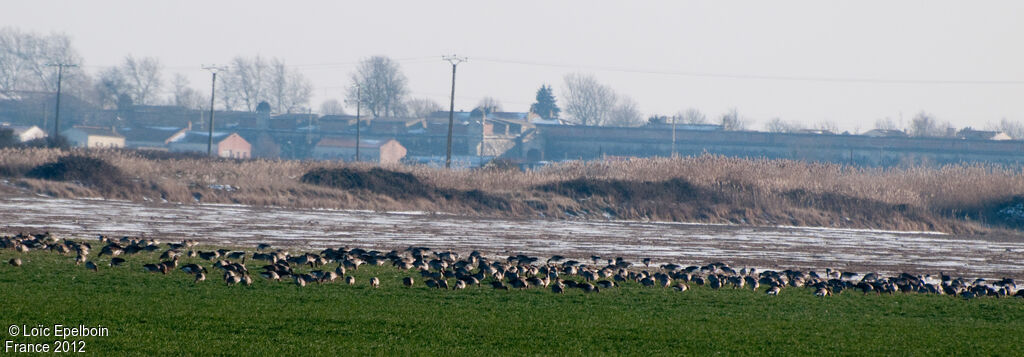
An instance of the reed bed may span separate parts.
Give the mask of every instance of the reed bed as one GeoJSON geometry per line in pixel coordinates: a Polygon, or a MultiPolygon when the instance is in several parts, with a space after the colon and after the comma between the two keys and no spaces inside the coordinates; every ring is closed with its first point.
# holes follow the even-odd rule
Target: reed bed
{"type": "Polygon", "coordinates": [[[275,160],[236,160],[149,154],[125,150],[75,151],[71,153],[97,157],[119,168],[134,183],[133,187],[99,187],[26,178],[21,175],[38,165],[57,160],[70,152],[50,149],[4,149],[0,151],[0,176],[7,176],[8,185],[26,191],[60,197],[102,197],[146,201],[234,203],[286,207],[388,210],[414,210],[481,215],[503,215],[533,217],[600,217],[611,213],[619,218],[679,220],[765,224],[794,224],[980,232],[1000,223],[992,213],[1024,196],[1024,176],[1020,170],[985,164],[965,164],[936,167],[866,168],[785,160],[742,159],[710,155],[691,157],[634,159],[619,161],[567,162],[527,171],[491,169],[467,170],[447,170],[423,166],[385,165],[386,170],[409,173],[423,182],[446,192],[470,192],[474,194],[396,199],[384,194],[339,189],[300,182],[303,175],[315,168],[368,170],[377,164],[275,160]],[[665,190],[686,189],[698,190],[686,202],[668,201],[638,188],[650,183],[662,183],[674,180],[687,183],[693,187],[659,186],[665,190]],[[611,181],[618,197],[578,197],[564,192],[566,185],[591,185],[611,181]],[[497,206],[466,201],[481,194],[500,202],[497,206]],[[890,210],[901,214],[886,218],[890,210]]]}

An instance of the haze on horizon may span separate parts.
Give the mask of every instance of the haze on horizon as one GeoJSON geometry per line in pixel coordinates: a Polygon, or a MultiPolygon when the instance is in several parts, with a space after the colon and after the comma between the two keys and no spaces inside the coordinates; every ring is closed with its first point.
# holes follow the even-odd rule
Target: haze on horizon
{"type": "Polygon", "coordinates": [[[837,123],[842,130],[860,132],[871,129],[877,119],[888,117],[905,126],[914,114],[924,111],[955,126],[983,128],[1004,118],[1024,122],[1024,49],[1022,45],[1024,3],[1009,1],[974,3],[947,1],[867,2],[841,3],[808,1],[666,2],[521,1],[505,3],[470,1],[421,2],[417,1],[339,3],[331,1],[185,1],[163,2],[107,0],[85,2],[48,0],[24,1],[3,0],[0,24],[25,31],[68,34],[90,74],[120,63],[125,56],[157,57],[164,66],[165,79],[178,72],[187,75],[195,89],[209,87],[209,75],[200,68],[203,64],[225,63],[237,55],[278,57],[310,79],[314,86],[313,109],[326,99],[342,99],[358,61],[376,54],[399,60],[414,97],[429,97],[447,106],[451,67],[439,57],[450,53],[469,57],[469,62],[459,66],[455,109],[470,110],[483,97],[496,97],[509,111],[527,111],[539,86],[550,83],[559,99],[564,75],[584,72],[637,101],[643,115],[670,115],[682,109],[696,107],[714,119],[733,107],[759,131],[773,117],[812,126],[825,120],[837,123]]]}

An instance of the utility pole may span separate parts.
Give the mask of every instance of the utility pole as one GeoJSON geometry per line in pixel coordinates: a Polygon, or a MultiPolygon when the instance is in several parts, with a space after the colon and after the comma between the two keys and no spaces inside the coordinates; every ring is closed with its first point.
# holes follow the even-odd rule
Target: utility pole
{"type": "Polygon", "coordinates": [[[355,162],[358,162],[360,159],[360,133],[361,111],[361,86],[357,83],[353,85],[357,88],[357,112],[356,131],[355,154],[355,162]]]}
{"type": "Polygon", "coordinates": [[[458,64],[469,60],[465,57],[460,57],[453,55],[448,56],[442,56],[442,59],[449,62],[452,66],[452,86],[450,102],[449,125],[448,129],[445,167],[450,169],[451,159],[454,115],[454,102],[456,70],[458,64]]]}
{"type": "Polygon", "coordinates": [[[63,69],[66,67],[78,67],[78,65],[65,63],[53,63],[51,64],[47,64],[47,66],[52,67],[58,67],[58,78],[57,87],[56,102],[55,125],[53,137],[53,140],[57,140],[60,134],[59,130],[60,124],[60,103],[61,97],[62,79],[63,69]]]}
{"type": "Polygon", "coordinates": [[[677,116],[673,114],[672,119],[672,148],[671,157],[674,158],[676,157],[676,122],[677,116]]]}
{"type": "Polygon", "coordinates": [[[212,151],[214,124],[214,110],[215,88],[217,72],[227,70],[227,66],[218,66],[212,65],[210,66],[203,66],[202,69],[212,72],[211,91],[210,111],[209,126],[208,151],[208,156],[212,156],[213,152],[212,151]]]}

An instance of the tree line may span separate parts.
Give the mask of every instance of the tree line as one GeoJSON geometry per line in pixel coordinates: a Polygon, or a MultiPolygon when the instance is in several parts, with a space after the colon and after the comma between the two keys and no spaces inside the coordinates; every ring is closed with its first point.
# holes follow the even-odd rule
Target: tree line
{"type": "MultiPolygon", "coordinates": [[[[711,119],[697,108],[688,108],[671,115],[652,115],[645,118],[635,100],[602,83],[593,74],[571,73],[564,77],[560,92],[564,102],[560,105],[551,84],[542,84],[529,111],[547,119],[558,119],[581,125],[612,126],[641,126],[652,122],[684,124],[718,124],[725,130],[749,130],[752,120],[741,116],[735,107],[711,119]]],[[[65,69],[62,88],[69,93],[105,109],[115,109],[133,105],[172,105],[195,109],[209,107],[209,92],[192,88],[186,76],[175,72],[167,81],[162,63],[156,58],[127,55],[120,64],[100,69],[91,75],[80,66],[65,69]]],[[[236,56],[229,61],[227,69],[218,74],[216,105],[223,110],[255,111],[265,101],[276,114],[311,111],[312,84],[306,76],[287,65],[283,59],[258,56],[236,56]]],[[[345,107],[358,107],[367,117],[422,117],[448,108],[429,98],[410,96],[409,83],[398,62],[386,56],[372,56],[361,61],[350,75],[351,84],[346,90],[344,102],[330,98],[320,104],[319,113],[325,115],[345,114],[345,107]]],[[[57,63],[81,64],[82,60],[66,34],[45,35],[4,27],[0,32],[0,91],[35,91],[52,92],[56,90],[57,70],[50,65],[57,63]]],[[[888,118],[877,120],[874,128],[905,131],[910,136],[948,136],[953,132],[951,123],[939,121],[922,111],[905,126],[888,118]]],[[[838,132],[838,124],[825,120],[810,126],[773,117],[763,127],[768,132],[789,133],[810,130],[838,132]]],[[[484,96],[472,110],[471,116],[482,116],[503,110],[499,100],[484,96]]],[[[1024,125],[1004,118],[1000,123],[989,125],[987,129],[1003,131],[1015,138],[1024,138],[1024,125]]]]}

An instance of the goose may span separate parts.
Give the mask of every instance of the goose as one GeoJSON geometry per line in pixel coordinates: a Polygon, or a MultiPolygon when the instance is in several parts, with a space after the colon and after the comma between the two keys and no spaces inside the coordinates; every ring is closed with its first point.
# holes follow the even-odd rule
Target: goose
{"type": "Polygon", "coordinates": [[[245,285],[247,286],[251,286],[253,282],[252,278],[247,274],[244,274],[241,278],[241,282],[245,285]]]}
{"type": "Polygon", "coordinates": [[[305,287],[306,285],[306,281],[302,276],[298,275],[296,275],[295,277],[294,275],[294,280],[295,284],[299,287],[305,287]]]}
{"type": "Polygon", "coordinates": [[[597,282],[596,281],[596,285],[602,288],[608,289],[609,288],[615,287],[617,285],[612,281],[602,280],[597,282]]]}
{"type": "Polygon", "coordinates": [[[90,261],[85,263],[85,268],[89,270],[96,271],[98,271],[98,268],[95,263],[94,263],[90,261]]]}
{"type": "Polygon", "coordinates": [[[217,251],[208,252],[204,252],[200,251],[199,253],[198,251],[198,256],[202,259],[210,261],[212,261],[212,260],[220,257],[220,253],[217,251]]]}
{"type": "Polygon", "coordinates": [[[182,271],[189,274],[195,274],[200,272],[204,272],[207,270],[206,269],[196,264],[188,264],[180,268],[182,271]]]}
{"type": "Polygon", "coordinates": [[[201,282],[206,280],[206,274],[202,272],[198,272],[195,274],[195,278],[194,283],[196,283],[201,282]]]}
{"type": "Polygon", "coordinates": [[[273,271],[265,271],[260,273],[260,276],[269,280],[280,281],[281,277],[280,276],[277,272],[273,271]]]}
{"type": "Polygon", "coordinates": [[[119,266],[125,263],[126,261],[125,259],[117,257],[113,257],[110,262],[109,265],[109,266],[113,267],[115,266],[119,266]]]}
{"type": "Polygon", "coordinates": [[[564,292],[564,288],[563,288],[562,284],[552,284],[551,287],[552,292],[558,294],[560,294],[564,292]]]}
{"type": "Polygon", "coordinates": [[[354,277],[352,276],[346,276],[345,279],[345,283],[348,285],[354,285],[356,282],[354,277]]]}
{"type": "Polygon", "coordinates": [[[767,290],[766,293],[768,295],[777,296],[780,292],[781,290],[779,286],[773,286],[767,290]]]}
{"type": "Polygon", "coordinates": [[[159,272],[162,270],[160,265],[151,263],[149,264],[145,264],[143,267],[146,271],[154,273],[159,272]]]}
{"type": "Polygon", "coordinates": [[[414,284],[414,279],[411,277],[407,277],[403,278],[403,285],[407,287],[412,287],[414,284]]]}
{"type": "Polygon", "coordinates": [[[87,260],[86,256],[81,254],[76,257],[75,265],[80,265],[86,262],[87,260]]]}
{"type": "Polygon", "coordinates": [[[335,272],[327,272],[322,274],[320,278],[320,282],[332,282],[338,278],[339,278],[339,275],[335,272]]]}
{"type": "Polygon", "coordinates": [[[510,285],[514,288],[521,289],[525,289],[529,288],[529,283],[528,283],[524,280],[520,279],[516,279],[511,281],[510,280],[510,285]]]}
{"type": "Polygon", "coordinates": [[[466,282],[462,280],[458,280],[455,285],[453,289],[454,290],[466,289],[466,282]]]}
{"type": "Polygon", "coordinates": [[[827,288],[823,287],[818,289],[815,293],[815,296],[821,297],[825,297],[830,296],[832,295],[831,291],[827,288]]]}
{"type": "Polygon", "coordinates": [[[672,288],[675,290],[680,292],[684,292],[688,290],[690,290],[689,289],[688,285],[682,282],[678,283],[672,288]]]}
{"type": "Polygon", "coordinates": [[[445,290],[449,289],[449,285],[446,279],[439,279],[441,280],[437,280],[437,287],[440,289],[445,289],[445,290]]]}
{"type": "Polygon", "coordinates": [[[271,245],[266,243],[261,243],[257,245],[257,250],[260,251],[262,251],[271,248],[271,245]]]}
{"type": "Polygon", "coordinates": [[[378,288],[380,284],[380,282],[378,278],[377,277],[373,277],[370,279],[370,283],[371,287],[376,288],[378,288]]]}

